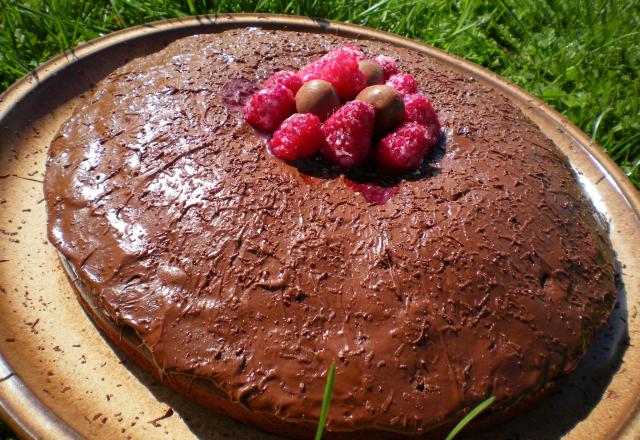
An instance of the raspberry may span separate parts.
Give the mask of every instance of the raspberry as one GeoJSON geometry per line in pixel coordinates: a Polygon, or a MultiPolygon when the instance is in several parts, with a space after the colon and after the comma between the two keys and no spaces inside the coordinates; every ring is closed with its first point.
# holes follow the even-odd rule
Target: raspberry
{"type": "Polygon", "coordinates": [[[437,145],[440,137],[440,133],[439,126],[436,130],[434,126],[424,126],[425,128],[425,137],[427,144],[427,149],[429,149],[434,146],[437,145]]]}
{"type": "Polygon", "coordinates": [[[384,55],[380,55],[375,58],[375,62],[376,62],[383,68],[384,76],[385,80],[387,80],[392,76],[399,73],[399,70],[395,62],[394,58],[384,55]]]}
{"type": "Polygon", "coordinates": [[[270,140],[270,149],[273,154],[283,160],[288,161],[292,161],[302,158],[307,158],[313,156],[318,150],[322,142],[322,136],[320,119],[315,115],[308,113],[295,113],[283,122],[270,140]]]}
{"type": "Polygon", "coordinates": [[[408,95],[404,97],[405,110],[403,118],[404,122],[415,122],[424,126],[427,130],[427,140],[430,147],[436,144],[438,141],[440,130],[440,124],[437,115],[430,102],[425,96],[419,93],[408,95]]]}
{"type": "Polygon", "coordinates": [[[354,55],[358,61],[364,60],[366,57],[361,48],[354,44],[350,43],[349,43],[339,48],[334,51],[343,51],[350,54],[354,55]]]}
{"type": "Polygon", "coordinates": [[[429,147],[425,134],[427,130],[422,126],[414,122],[410,122],[404,124],[381,139],[378,144],[375,158],[377,162],[381,167],[396,171],[410,171],[418,168],[422,162],[425,154],[429,147]]]}
{"type": "Polygon", "coordinates": [[[303,84],[301,79],[293,72],[289,71],[278,71],[269,77],[263,84],[262,88],[268,88],[277,84],[280,84],[288,88],[295,95],[299,89],[303,84]]]}
{"type": "Polygon", "coordinates": [[[336,90],[338,94],[342,99],[347,100],[354,98],[360,91],[366,87],[366,76],[360,70],[358,64],[358,58],[356,49],[348,47],[343,47],[328,53],[319,59],[303,67],[298,73],[303,83],[315,79],[320,79],[329,82],[336,90]]]}
{"type": "Polygon", "coordinates": [[[328,118],[322,126],[322,132],[324,136],[324,142],[320,150],[324,156],[343,167],[353,167],[363,162],[366,158],[370,150],[375,118],[375,109],[371,104],[361,101],[349,101],[328,118]]]}
{"type": "Polygon", "coordinates": [[[271,132],[278,128],[281,122],[293,113],[295,109],[295,100],[291,91],[283,85],[277,84],[271,87],[262,89],[253,95],[243,110],[245,120],[255,128],[264,132],[271,132]]]}
{"type": "Polygon", "coordinates": [[[392,75],[387,81],[386,84],[396,89],[400,94],[404,96],[410,94],[416,93],[417,89],[417,83],[413,76],[409,74],[404,74],[400,73],[392,75]]]}

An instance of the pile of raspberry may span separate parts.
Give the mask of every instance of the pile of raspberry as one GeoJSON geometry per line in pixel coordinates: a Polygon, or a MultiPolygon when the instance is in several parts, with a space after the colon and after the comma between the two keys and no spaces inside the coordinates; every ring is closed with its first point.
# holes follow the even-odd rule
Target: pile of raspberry
{"type": "Polygon", "coordinates": [[[417,169],[423,161],[425,154],[439,142],[440,124],[429,99],[417,91],[418,85],[412,75],[400,72],[393,58],[381,55],[369,61],[359,47],[348,45],[331,51],[319,59],[301,68],[298,72],[278,71],[266,80],[259,91],[252,96],[244,108],[244,119],[257,130],[273,134],[269,141],[270,151],[282,160],[290,162],[303,158],[311,158],[319,152],[330,161],[344,168],[357,167],[372,158],[378,166],[390,171],[405,172],[417,169]],[[404,106],[400,102],[400,115],[394,119],[396,125],[382,129],[376,125],[376,106],[355,97],[372,83],[389,85],[399,93],[404,106]],[[330,111],[300,112],[301,88],[311,80],[323,80],[331,85],[338,97],[337,102],[330,111]],[[363,72],[362,61],[377,63],[379,77],[373,78],[363,72]]]}

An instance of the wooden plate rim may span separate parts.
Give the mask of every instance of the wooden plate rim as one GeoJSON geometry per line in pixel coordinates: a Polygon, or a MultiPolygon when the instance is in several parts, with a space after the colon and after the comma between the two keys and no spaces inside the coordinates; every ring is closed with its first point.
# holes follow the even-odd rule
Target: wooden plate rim
{"type": "MultiPolygon", "coordinates": [[[[0,96],[0,127],[18,105],[43,82],[82,59],[115,45],[138,38],[178,30],[193,30],[193,33],[219,31],[224,29],[251,26],[278,29],[300,30],[329,33],[353,37],[361,37],[391,42],[396,45],[417,50],[476,77],[480,77],[508,96],[524,105],[535,107],[545,119],[557,126],[587,154],[592,162],[598,165],[603,175],[616,188],[640,224],[640,194],[616,163],[584,133],[556,111],[536,97],[492,72],[476,64],[428,45],[390,33],[361,26],[323,19],[273,14],[234,13],[206,15],[158,21],[113,32],[88,42],[54,57],[18,80],[0,96]]],[[[0,351],[0,383],[4,383],[0,391],[0,415],[21,438],[37,438],[37,432],[48,432],[58,438],[80,438],[77,432],[54,414],[33,394],[7,362],[0,351]]],[[[634,426],[639,418],[640,395],[625,422],[617,431],[622,432],[633,420],[634,426]]]]}

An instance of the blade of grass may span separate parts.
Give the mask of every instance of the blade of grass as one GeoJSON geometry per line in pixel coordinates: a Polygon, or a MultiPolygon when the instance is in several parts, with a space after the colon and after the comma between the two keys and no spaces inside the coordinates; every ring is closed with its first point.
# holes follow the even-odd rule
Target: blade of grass
{"type": "Polygon", "coordinates": [[[322,438],[325,426],[329,411],[330,403],[332,397],[334,380],[335,378],[335,370],[336,366],[334,361],[331,365],[328,372],[324,392],[323,399],[320,416],[316,433],[315,440],[321,440],[322,438]]]}
{"type": "Polygon", "coordinates": [[[591,138],[595,141],[593,142],[597,142],[596,138],[597,136],[599,127],[602,120],[607,113],[612,110],[612,108],[608,108],[599,114],[594,123],[591,138]]]}
{"type": "Polygon", "coordinates": [[[187,2],[190,14],[192,15],[196,15],[197,13],[197,11],[194,4],[192,0],[187,0],[187,2]]]}
{"type": "Polygon", "coordinates": [[[492,396],[484,401],[478,405],[470,412],[452,429],[448,435],[445,440],[451,440],[470,422],[495,401],[495,396],[492,396]]]}

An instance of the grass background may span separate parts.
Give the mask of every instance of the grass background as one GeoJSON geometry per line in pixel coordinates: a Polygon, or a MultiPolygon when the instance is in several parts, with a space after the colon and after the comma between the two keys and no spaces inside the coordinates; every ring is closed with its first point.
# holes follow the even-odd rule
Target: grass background
{"type": "MultiPolygon", "coordinates": [[[[617,162],[639,189],[640,181],[640,0],[436,0],[432,1],[388,0],[107,0],[0,0],[0,92],[21,76],[55,54],[114,30],[150,21],[187,15],[223,12],[272,12],[322,17],[378,28],[425,42],[480,64],[518,84],[554,107],[594,139],[617,162]]],[[[12,435],[0,424],[0,439],[12,435]]]]}
{"type": "Polygon", "coordinates": [[[426,1],[394,0],[41,0],[0,0],[0,91],[6,89],[15,80],[57,53],[114,30],[150,21],[187,15],[222,12],[272,12],[323,17],[382,29],[423,41],[480,64],[518,84],[554,107],[594,139],[616,161],[635,184],[640,189],[640,0],[442,0],[426,1]]]}

